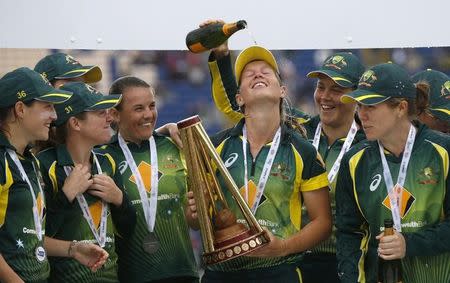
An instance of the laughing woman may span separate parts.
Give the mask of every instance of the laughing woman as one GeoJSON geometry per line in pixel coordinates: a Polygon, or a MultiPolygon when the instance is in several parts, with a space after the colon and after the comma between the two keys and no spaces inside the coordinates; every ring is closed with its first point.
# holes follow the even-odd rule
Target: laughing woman
{"type": "Polygon", "coordinates": [[[53,89],[48,82],[37,73],[27,68],[19,68],[5,75],[0,81],[0,233],[0,282],[46,282],[49,276],[50,269],[46,254],[50,256],[71,257],[92,270],[99,268],[107,258],[107,253],[99,247],[92,244],[82,244],[52,239],[44,235],[46,204],[44,200],[43,186],[39,175],[39,163],[30,151],[29,145],[37,141],[43,141],[48,139],[50,123],[57,118],[53,104],[62,102],[70,97],[70,92],[53,89]]]}
{"type": "Polygon", "coordinates": [[[342,282],[376,282],[377,256],[387,260],[401,259],[404,281],[409,283],[450,282],[450,199],[449,162],[450,136],[430,130],[425,126],[412,121],[426,108],[428,86],[423,84],[414,85],[405,70],[395,64],[389,63],[372,67],[362,75],[357,90],[340,99],[345,103],[357,101],[359,107],[358,112],[364,130],[369,141],[354,147],[344,156],[337,179],[336,192],[337,259],[342,282]],[[396,232],[391,236],[383,236],[380,231],[385,219],[393,219],[396,232]]]}
{"type": "Polygon", "coordinates": [[[114,155],[116,162],[120,164],[120,170],[125,190],[128,194],[137,212],[137,222],[135,231],[129,239],[120,238],[117,243],[119,258],[119,277],[122,282],[194,283],[198,281],[197,267],[195,261],[188,229],[184,214],[185,197],[187,189],[184,160],[175,144],[169,138],[156,134],[154,130],[158,114],[156,105],[154,88],[139,78],[129,76],[120,78],[114,82],[109,93],[122,93],[124,99],[111,111],[118,129],[118,133],[106,147],[105,151],[114,155]]]}
{"type": "Polygon", "coordinates": [[[111,131],[110,127],[111,119],[108,109],[119,103],[121,97],[116,95],[104,96],[88,85],[80,82],[64,84],[61,89],[73,92],[72,98],[56,107],[58,118],[55,122],[56,127],[56,139],[59,143],[56,147],[50,148],[40,153],[38,157],[42,164],[41,170],[47,187],[48,210],[47,233],[57,239],[95,243],[109,252],[110,258],[101,270],[94,273],[72,260],[56,257],[50,259],[52,282],[117,282],[117,256],[115,252],[115,233],[120,237],[127,237],[128,233],[133,231],[136,217],[135,212],[122,188],[122,184],[116,164],[110,155],[98,153],[93,151],[94,146],[106,143],[111,137],[111,131]]]}

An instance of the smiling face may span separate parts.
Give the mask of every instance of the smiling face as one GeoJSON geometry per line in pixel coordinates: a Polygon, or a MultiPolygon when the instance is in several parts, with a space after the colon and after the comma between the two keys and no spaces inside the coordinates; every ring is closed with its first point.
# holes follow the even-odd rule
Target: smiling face
{"type": "Polygon", "coordinates": [[[246,65],[242,72],[240,80],[240,91],[236,97],[237,104],[241,106],[245,105],[246,108],[254,106],[255,104],[262,103],[271,102],[278,107],[280,102],[280,98],[284,98],[286,94],[285,87],[280,85],[280,79],[270,65],[263,61],[253,61],[246,65]]]}
{"type": "Polygon", "coordinates": [[[351,92],[352,88],[345,88],[337,84],[328,76],[321,74],[318,79],[314,95],[315,104],[321,120],[322,124],[332,127],[339,127],[353,119],[355,111],[355,104],[343,104],[340,100],[341,96],[351,92]]]}
{"type": "Polygon", "coordinates": [[[150,138],[155,127],[158,113],[156,107],[155,96],[153,88],[141,87],[128,87],[123,92],[123,97],[120,106],[120,110],[113,109],[113,113],[114,119],[118,126],[120,132],[124,139],[138,144],[142,141],[150,138]]]}
{"type": "Polygon", "coordinates": [[[33,101],[29,106],[24,105],[23,118],[23,125],[24,129],[29,135],[29,142],[41,141],[45,141],[49,138],[49,133],[50,125],[52,121],[56,120],[57,116],[53,104],[47,102],[37,101],[33,101]]]}
{"type": "MultiPolygon", "coordinates": [[[[107,143],[111,139],[112,133],[110,125],[111,125],[112,119],[111,115],[109,114],[109,110],[98,110],[94,111],[86,111],[83,119],[79,119],[78,122],[81,131],[81,135],[84,136],[85,140],[91,140],[93,146],[107,143]]],[[[74,117],[70,119],[78,119],[74,117]]]]}

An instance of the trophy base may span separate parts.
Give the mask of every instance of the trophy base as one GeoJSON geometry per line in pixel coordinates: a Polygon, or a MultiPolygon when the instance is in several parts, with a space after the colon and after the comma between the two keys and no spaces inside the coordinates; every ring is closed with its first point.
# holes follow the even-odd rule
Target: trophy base
{"type": "MultiPolygon", "coordinates": [[[[249,253],[265,245],[269,242],[265,235],[265,232],[260,232],[256,234],[249,236],[250,232],[249,229],[243,233],[233,238],[236,241],[227,245],[219,247],[215,250],[211,252],[206,252],[202,255],[204,263],[208,265],[214,264],[226,261],[249,253]],[[249,237],[243,237],[244,235],[249,237]]],[[[226,241],[227,243],[231,241],[231,239],[226,241]]]]}

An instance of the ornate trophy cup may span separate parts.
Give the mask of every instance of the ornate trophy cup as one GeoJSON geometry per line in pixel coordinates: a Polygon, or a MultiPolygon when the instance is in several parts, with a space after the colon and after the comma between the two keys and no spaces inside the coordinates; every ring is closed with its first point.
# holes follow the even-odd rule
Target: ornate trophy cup
{"type": "Polygon", "coordinates": [[[269,240],[240,193],[235,183],[207,135],[198,116],[193,116],[177,123],[183,144],[183,151],[186,159],[189,187],[193,192],[196,203],[198,217],[204,250],[203,259],[207,265],[222,262],[251,252],[267,244],[269,240]],[[227,188],[232,195],[246,221],[246,225],[242,223],[237,223],[236,217],[229,207],[226,201],[216,176],[216,169],[221,173],[227,188]]]}

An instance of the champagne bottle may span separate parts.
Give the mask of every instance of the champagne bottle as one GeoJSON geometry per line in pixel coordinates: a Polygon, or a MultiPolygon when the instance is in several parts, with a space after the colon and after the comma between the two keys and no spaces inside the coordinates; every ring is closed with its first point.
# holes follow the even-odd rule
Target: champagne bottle
{"type": "MultiPolygon", "coordinates": [[[[378,283],[402,283],[403,281],[401,265],[400,259],[390,260],[385,260],[379,257],[378,260],[378,283]]],[[[394,233],[393,227],[393,223],[392,219],[384,219],[384,236],[393,235],[394,233]]]]}
{"type": "Polygon", "coordinates": [[[199,53],[216,47],[220,45],[224,42],[233,34],[239,30],[244,29],[247,25],[246,21],[242,20],[233,23],[225,23],[227,24],[219,23],[211,24],[194,30],[188,33],[186,37],[186,44],[189,50],[194,53],[199,53]]]}

